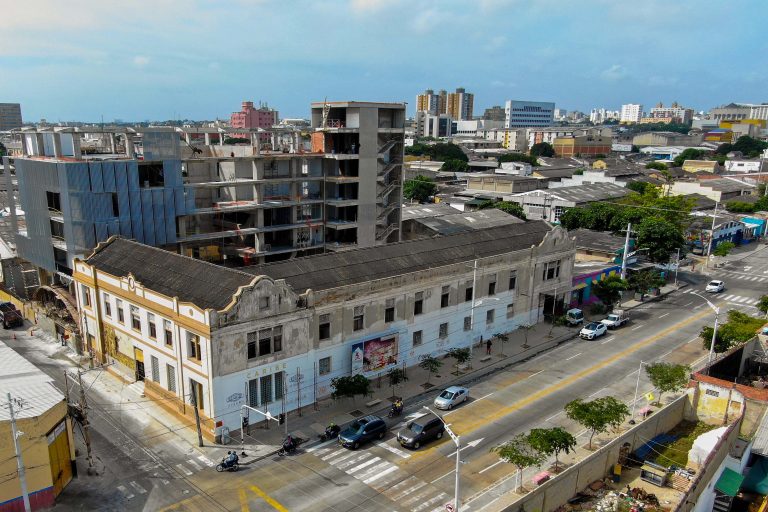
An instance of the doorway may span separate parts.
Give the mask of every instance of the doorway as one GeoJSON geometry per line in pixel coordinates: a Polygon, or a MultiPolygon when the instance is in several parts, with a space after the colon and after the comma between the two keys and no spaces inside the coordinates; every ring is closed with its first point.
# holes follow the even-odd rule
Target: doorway
{"type": "Polygon", "coordinates": [[[145,377],[144,355],[142,350],[138,348],[134,348],[135,361],[136,365],[135,373],[135,377],[137,381],[144,381],[145,377]]]}

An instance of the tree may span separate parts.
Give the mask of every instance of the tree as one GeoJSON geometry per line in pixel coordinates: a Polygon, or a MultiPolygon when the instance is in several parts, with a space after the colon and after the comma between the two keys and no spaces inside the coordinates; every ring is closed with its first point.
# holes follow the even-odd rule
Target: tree
{"type": "Polygon", "coordinates": [[[224,144],[228,145],[243,144],[250,143],[250,140],[246,138],[236,137],[225,137],[223,141],[224,144]]]}
{"type": "Polygon", "coordinates": [[[331,386],[333,389],[332,396],[334,399],[342,397],[353,397],[356,395],[366,395],[370,394],[371,381],[364,376],[359,374],[352,376],[346,376],[333,378],[331,381],[331,386]]]}
{"type": "Polygon", "coordinates": [[[687,148],[679,155],[673,160],[673,166],[678,167],[682,166],[686,160],[696,160],[700,159],[706,155],[707,151],[695,149],[696,148],[687,148]]]}
{"type": "Polygon", "coordinates": [[[590,431],[590,435],[588,449],[592,450],[592,440],[595,434],[605,433],[609,427],[618,428],[624,420],[630,413],[629,408],[622,402],[611,396],[596,399],[587,403],[581,399],[577,399],[570,402],[565,406],[566,415],[571,419],[579,423],[590,431]]]}
{"type": "Polygon", "coordinates": [[[626,280],[617,275],[610,275],[593,284],[592,289],[592,293],[604,304],[610,309],[616,303],[621,299],[621,292],[628,289],[629,286],[626,280]]]}
{"type": "Polygon", "coordinates": [[[562,452],[568,454],[575,448],[577,441],[573,435],[560,427],[545,429],[532,429],[528,435],[528,442],[535,450],[548,456],[555,455],[555,471],[557,471],[559,462],[559,454],[562,452]]]}
{"type": "Polygon", "coordinates": [[[574,176],[577,175],[583,175],[585,171],[585,169],[583,168],[579,168],[575,170],[573,174],[574,176]]]}
{"type": "Polygon", "coordinates": [[[492,448],[491,451],[496,452],[502,460],[513,465],[518,469],[517,478],[517,492],[523,492],[522,479],[522,472],[527,467],[540,465],[545,459],[545,455],[538,451],[529,443],[528,438],[525,434],[519,434],[511,440],[492,448]]]}
{"type": "Polygon", "coordinates": [[[671,254],[675,253],[678,248],[685,247],[685,239],[682,231],[679,227],[668,221],[658,217],[652,216],[646,218],[638,225],[637,232],[637,244],[638,248],[644,248],[648,250],[647,254],[650,260],[656,263],[665,263],[669,261],[671,254]]]}
{"type": "Polygon", "coordinates": [[[658,391],[659,395],[658,403],[661,403],[661,397],[663,392],[677,392],[685,387],[689,379],[691,368],[686,365],[657,362],[658,363],[646,364],[645,369],[646,373],[651,382],[658,391]]]}
{"type": "Polygon", "coordinates": [[[442,367],[443,363],[438,359],[430,355],[422,355],[419,363],[419,367],[428,372],[428,377],[427,384],[430,385],[431,375],[436,372],[442,367]]]}
{"type": "Polygon", "coordinates": [[[499,156],[498,161],[500,164],[504,162],[523,162],[528,163],[533,166],[539,166],[539,163],[535,156],[531,156],[520,153],[510,153],[499,156]]]}
{"type": "Polygon", "coordinates": [[[497,209],[526,221],[526,216],[521,205],[515,202],[509,201],[495,201],[489,200],[479,204],[479,209],[488,209],[492,208],[497,209]]]}
{"type": "Polygon", "coordinates": [[[631,153],[638,153],[640,152],[640,148],[638,146],[634,145],[632,145],[631,149],[631,153]]]}
{"type": "MultiPolygon", "coordinates": [[[[727,312],[728,321],[719,325],[715,342],[714,351],[718,353],[725,352],[732,347],[738,344],[743,343],[754,337],[756,333],[764,324],[765,320],[760,318],[756,318],[736,310],[731,310],[727,312]]],[[[710,349],[713,331],[713,327],[709,326],[704,326],[700,332],[703,342],[703,346],[706,350],[710,349]]]]}
{"type": "Polygon", "coordinates": [[[726,257],[736,246],[734,243],[726,241],[727,242],[722,242],[718,244],[712,252],[713,255],[720,257],[726,257]]]}
{"type": "Polygon", "coordinates": [[[394,387],[408,380],[406,373],[402,368],[395,367],[390,369],[387,374],[394,398],[394,387]]]}
{"type": "Polygon", "coordinates": [[[542,156],[543,157],[554,157],[555,153],[554,149],[552,145],[546,142],[541,142],[533,145],[529,152],[531,156],[536,157],[542,156]]]}
{"type": "Polygon", "coordinates": [[[759,302],[757,305],[758,310],[765,314],[768,314],[768,295],[762,295],[759,302]]]}
{"type": "Polygon", "coordinates": [[[450,143],[425,144],[418,142],[410,146],[405,148],[405,154],[415,156],[424,156],[428,157],[432,160],[437,161],[459,160],[467,162],[468,158],[462,149],[457,145],[450,143]]]}
{"type": "Polygon", "coordinates": [[[640,301],[642,301],[646,293],[653,288],[660,288],[665,282],[658,271],[653,269],[641,270],[630,275],[628,280],[629,286],[641,295],[640,301]]]}
{"type": "Polygon", "coordinates": [[[457,159],[451,159],[445,161],[440,169],[441,172],[449,172],[453,173],[460,172],[465,172],[470,168],[466,161],[461,160],[457,159]]]}
{"type": "Polygon", "coordinates": [[[468,348],[453,348],[448,351],[447,355],[455,360],[455,366],[456,368],[455,375],[459,375],[459,366],[467,362],[471,359],[471,350],[468,348]]]}
{"type": "Polygon", "coordinates": [[[661,162],[656,161],[646,164],[645,168],[648,169],[653,169],[661,171],[665,171],[668,170],[668,166],[661,162]]]}
{"type": "Polygon", "coordinates": [[[417,175],[414,179],[405,181],[403,192],[404,197],[411,200],[415,200],[419,202],[423,202],[427,201],[429,197],[434,195],[438,189],[433,180],[422,175],[417,175]]]}
{"type": "Polygon", "coordinates": [[[627,188],[631,190],[640,194],[644,194],[656,187],[652,184],[647,182],[635,181],[631,181],[633,182],[628,183],[627,188]]]}

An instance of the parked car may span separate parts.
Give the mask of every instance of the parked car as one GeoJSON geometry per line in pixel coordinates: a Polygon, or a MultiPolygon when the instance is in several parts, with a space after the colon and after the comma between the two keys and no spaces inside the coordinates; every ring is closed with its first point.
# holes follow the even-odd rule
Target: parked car
{"type": "Polygon", "coordinates": [[[581,329],[579,336],[584,339],[592,340],[606,334],[607,330],[607,326],[605,324],[596,322],[591,322],[581,329]]]}
{"type": "Polygon", "coordinates": [[[376,438],[381,439],[385,436],[387,428],[386,424],[383,419],[375,415],[369,415],[353,421],[342,430],[338,438],[341,445],[347,448],[357,449],[361,445],[376,438]]]}
{"type": "Polygon", "coordinates": [[[466,401],[468,397],[469,391],[467,388],[458,386],[451,386],[440,393],[434,402],[434,406],[439,409],[452,409],[454,406],[466,401]]]}
{"type": "Polygon", "coordinates": [[[705,287],[706,292],[714,293],[718,293],[724,291],[724,282],[720,280],[712,280],[707,284],[706,289],[705,287]]]}
{"type": "Polygon", "coordinates": [[[566,314],[566,320],[570,326],[574,326],[583,323],[584,318],[583,311],[577,308],[573,308],[568,310],[566,314]]]}
{"type": "Polygon", "coordinates": [[[10,329],[8,328],[23,326],[23,317],[20,311],[16,308],[14,304],[10,302],[0,303],[0,318],[4,329],[10,329]]]}
{"type": "Polygon", "coordinates": [[[424,444],[434,439],[441,439],[445,430],[444,422],[439,418],[432,414],[426,414],[407,423],[405,427],[400,430],[397,435],[397,439],[400,445],[408,448],[417,449],[424,444]]]}
{"type": "Polygon", "coordinates": [[[623,310],[615,310],[606,317],[606,318],[601,321],[608,329],[614,329],[619,327],[629,321],[629,316],[627,312],[623,310]]]}

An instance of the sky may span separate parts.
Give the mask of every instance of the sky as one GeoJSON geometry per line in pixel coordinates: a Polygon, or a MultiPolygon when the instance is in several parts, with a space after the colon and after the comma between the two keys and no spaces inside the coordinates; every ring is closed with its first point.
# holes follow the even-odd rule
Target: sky
{"type": "Polygon", "coordinates": [[[310,102],[323,100],[406,101],[411,115],[417,94],[425,89],[464,89],[475,94],[475,115],[508,99],[556,102],[557,107],[588,112],[595,107],[618,109],[622,103],[641,103],[648,109],[658,102],[679,102],[700,111],[729,102],[768,102],[768,40],[763,29],[768,12],[768,0],[304,0],[130,0],[36,0],[32,2],[3,2],[0,30],[0,102],[19,102],[26,121],[126,121],[227,118],[245,100],[266,102],[284,117],[309,117],[310,102]]]}

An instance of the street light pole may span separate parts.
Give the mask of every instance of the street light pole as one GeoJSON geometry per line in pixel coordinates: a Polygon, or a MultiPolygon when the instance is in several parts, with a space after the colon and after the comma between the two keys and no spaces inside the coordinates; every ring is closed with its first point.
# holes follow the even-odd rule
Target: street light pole
{"type": "Polygon", "coordinates": [[[446,431],[452,439],[456,446],[456,456],[455,479],[454,512],[459,512],[460,506],[460,452],[461,448],[460,443],[460,436],[457,436],[450,428],[449,424],[446,423],[441,416],[437,414],[425,405],[423,408],[427,410],[439,419],[443,424],[446,431]]]}
{"type": "Polygon", "coordinates": [[[638,370],[638,374],[636,382],[636,387],[634,397],[632,404],[632,408],[630,424],[634,424],[635,422],[634,417],[635,419],[635,409],[637,400],[637,396],[639,391],[639,384],[641,371],[644,363],[641,359],[640,364],[638,370]]]}
{"type": "Polygon", "coordinates": [[[628,223],[627,231],[625,239],[624,250],[622,257],[621,273],[620,276],[622,280],[626,278],[626,272],[627,262],[629,251],[629,245],[631,230],[631,223],[628,223]]]}
{"type": "Polygon", "coordinates": [[[709,375],[711,364],[714,354],[714,349],[715,345],[718,326],[719,316],[719,308],[707,299],[695,292],[692,292],[692,295],[696,295],[703,299],[706,303],[715,313],[715,321],[713,329],[713,333],[707,361],[707,375],[709,375]]]}
{"type": "Polygon", "coordinates": [[[678,284],[678,274],[680,262],[680,248],[678,248],[677,251],[676,265],[675,272],[675,279],[674,284],[676,288],[678,284]]]}
{"type": "Polygon", "coordinates": [[[712,221],[711,230],[708,246],[706,263],[706,267],[709,268],[709,263],[712,250],[713,246],[715,230],[715,226],[717,215],[717,209],[720,202],[716,202],[712,221]]]}
{"type": "Polygon", "coordinates": [[[475,309],[477,290],[477,268],[478,262],[476,258],[473,263],[473,271],[472,294],[471,300],[470,323],[470,351],[474,343],[475,333],[475,309]]]}

